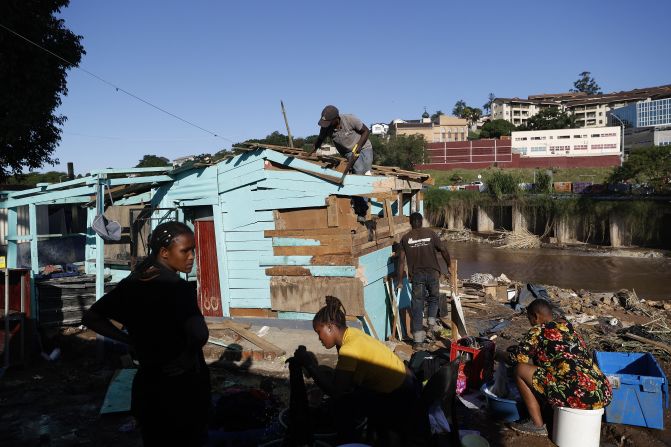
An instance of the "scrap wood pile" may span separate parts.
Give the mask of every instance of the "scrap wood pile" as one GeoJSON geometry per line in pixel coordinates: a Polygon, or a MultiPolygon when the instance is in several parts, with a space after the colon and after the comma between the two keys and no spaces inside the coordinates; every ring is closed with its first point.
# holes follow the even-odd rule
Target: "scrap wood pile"
{"type": "Polygon", "coordinates": [[[625,351],[652,352],[667,360],[671,360],[671,321],[669,313],[671,304],[662,302],[639,299],[634,291],[622,290],[615,293],[591,293],[583,290],[576,292],[555,288],[549,288],[550,295],[557,300],[569,320],[578,323],[594,347],[606,351],[625,351]]]}
{"type": "MultiPolygon", "coordinates": [[[[457,291],[463,307],[484,310],[488,309],[487,303],[494,301],[505,301],[497,296],[496,289],[502,286],[506,290],[511,281],[503,274],[495,278],[492,274],[474,273],[470,278],[457,282],[457,291]]],[[[446,283],[441,283],[441,292],[451,297],[451,286],[446,283]]]]}
{"type": "Polygon", "coordinates": [[[223,320],[219,321],[208,321],[207,323],[210,334],[208,343],[215,346],[226,349],[224,357],[227,360],[237,360],[250,358],[253,360],[261,360],[265,359],[272,360],[285,354],[285,350],[277,346],[262,338],[262,333],[260,335],[249,330],[251,325],[247,323],[242,323],[231,320],[223,320]],[[239,344],[244,338],[246,347],[239,344]]]}
{"type": "MultiPolygon", "coordinates": [[[[608,351],[651,352],[666,361],[671,361],[671,303],[639,299],[635,291],[621,290],[615,293],[600,293],[581,290],[576,291],[547,285],[547,291],[552,302],[567,319],[577,325],[591,346],[597,350],[608,351]]],[[[510,281],[503,274],[496,279],[493,275],[477,273],[458,283],[458,293],[461,298],[463,307],[488,312],[487,318],[491,319],[490,313],[500,308],[493,303],[504,303],[488,292],[488,288],[505,286],[510,289],[522,290],[525,284],[510,281]]],[[[516,339],[529,327],[525,324],[516,324],[508,327],[502,334],[504,338],[516,339]]],[[[524,318],[521,314],[506,313],[499,315],[505,320],[524,318]]],[[[441,292],[451,295],[449,285],[441,285],[441,292]]]]}

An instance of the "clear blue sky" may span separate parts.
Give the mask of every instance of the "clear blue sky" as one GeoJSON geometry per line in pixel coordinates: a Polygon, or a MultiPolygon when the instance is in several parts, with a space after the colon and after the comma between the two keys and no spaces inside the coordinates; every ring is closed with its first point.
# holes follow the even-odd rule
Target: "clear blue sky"
{"type": "Polygon", "coordinates": [[[60,111],[69,118],[63,128],[62,140],[55,154],[63,166],[73,160],[77,174],[103,167],[133,167],[145,153],[171,158],[191,154],[212,153],[249,138],[260,138],[276,130],[286,134],[279,101],[284,100],[293,134],[300,137],[318,133],[317,122],[322,106],[332,103],[345,113],[355,113],[366,123],[418,118],[425,108],[450,113],[455,102],[463,98],[469,105],[482,107],[491,91],[501,98],[569,90],[581,71],[591,71],[604,93],[671,83],[671,42],[668,37],[671,2],[663,1],[480,1],[476,2],[342,1],[269,1],[75,0],[61,13],[68,27],[82,37],[86,52],[81,67],[167,110],[229,139],[214,138],[119,92],[77,69],[69,71],[67,94],[60,111]]]}

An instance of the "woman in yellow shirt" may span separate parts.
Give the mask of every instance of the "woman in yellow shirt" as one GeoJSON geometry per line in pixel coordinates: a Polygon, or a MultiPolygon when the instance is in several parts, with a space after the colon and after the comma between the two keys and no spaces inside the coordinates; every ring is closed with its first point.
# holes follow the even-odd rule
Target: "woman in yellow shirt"
{"type": "Polygon", "coordinates": [[[337,401],[336,407],[342,410],[337,413],[362,415],[368,417],[369,424],[376,429],[378,435],[387,436],[391,431],[408,440],[428,431],[428,419],[419,402],[421,386],[407,367],[385,344],[371,337],[357,328],[347,328],[345,308],[337,297],[326,296],[326,305],[319,310],[313,320],[313,327],[324,347],[328,349],[335,347],[339,353],[334,375],[323,374],[313,357],[302,346],[295,352],[294,357],[305,369],[323,391],[337,401]],[[413,420],[409,420],[408,414],[413,415],[413,420]]]}

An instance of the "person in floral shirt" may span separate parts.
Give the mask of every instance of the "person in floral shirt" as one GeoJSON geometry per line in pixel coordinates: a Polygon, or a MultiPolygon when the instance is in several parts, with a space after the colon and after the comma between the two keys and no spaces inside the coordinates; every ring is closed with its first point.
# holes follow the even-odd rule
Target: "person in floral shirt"
{"type": "Polygon", "coordinates": [[[612,390],[609,382],[593,360],[582,337],[576,332],[571,324],[561,319],[554,320],[550,303],[543,299],[536,299],[527,308],[527,316],[532,327],[520,343],[516,352],[511,353],[510,360],[515,366],[515,380],[530,415],[531,421],[511,424],[511,428],[524,433],[547,436],[547,431],[541,415],[541,401],[545,401],[553,407],[568,407],[578,409],[594,410],[603,408],[609,404],[612,398],[612,390]]]}

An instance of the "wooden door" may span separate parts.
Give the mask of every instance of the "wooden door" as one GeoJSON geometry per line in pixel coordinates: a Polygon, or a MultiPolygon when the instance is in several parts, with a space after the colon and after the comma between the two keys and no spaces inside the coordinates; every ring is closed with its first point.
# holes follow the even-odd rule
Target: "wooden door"
{"type": "Polygon", "coordinates": [[[210,218],[195,221],[196,254],[198,291],[198,304],[204,316],[219,317],[223,317],[219,278],[218,263],[216,248],[216,240],[214,228],[214,221],[210,218]]]}

